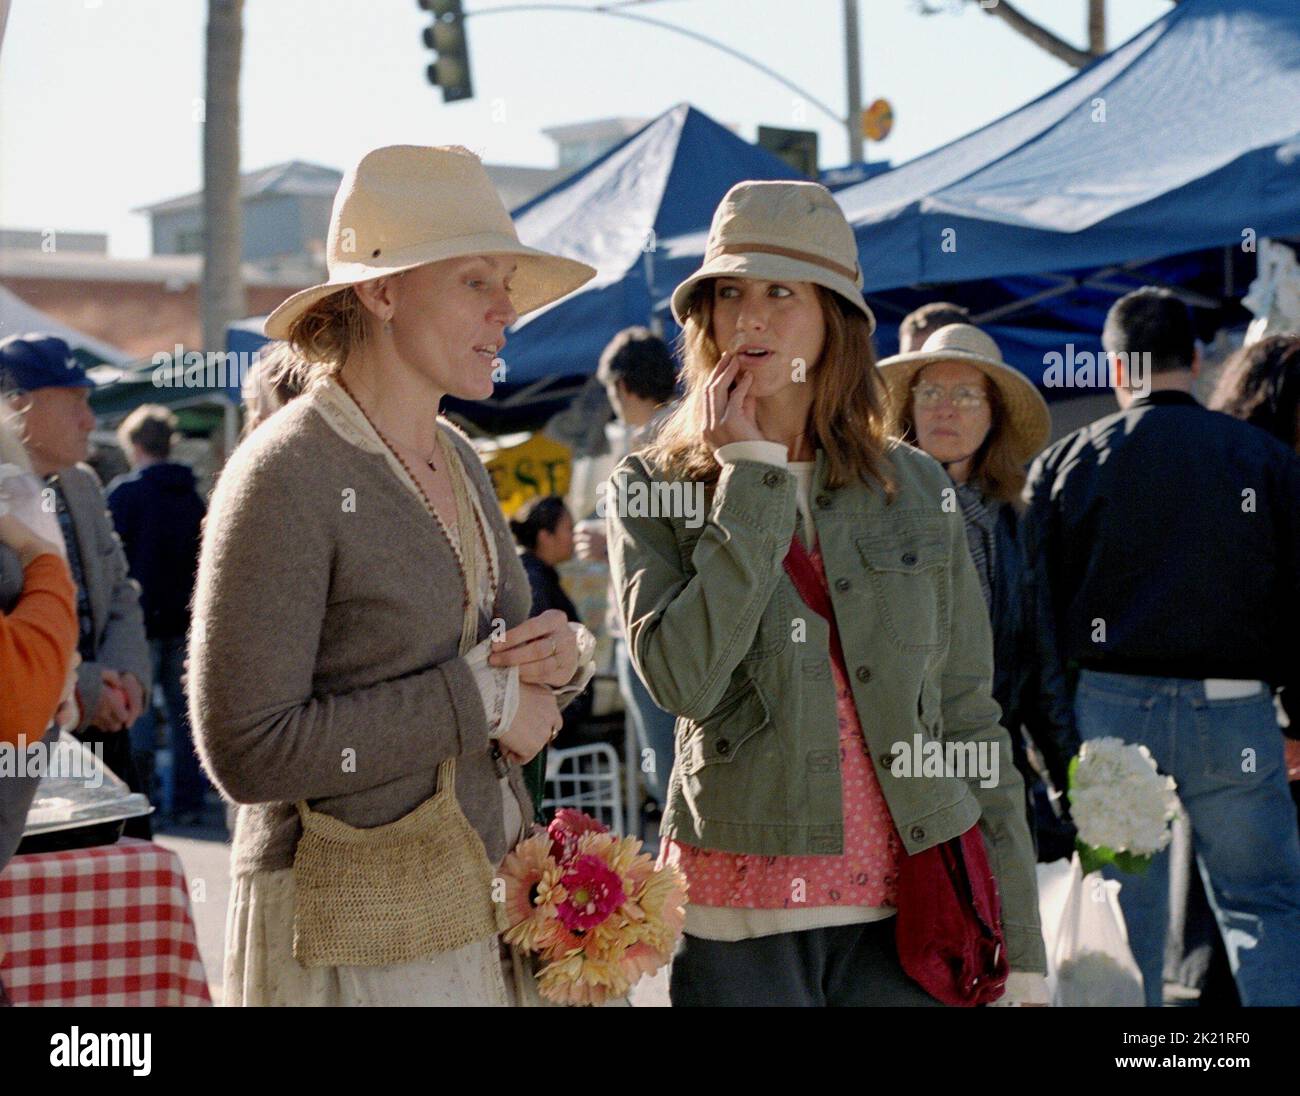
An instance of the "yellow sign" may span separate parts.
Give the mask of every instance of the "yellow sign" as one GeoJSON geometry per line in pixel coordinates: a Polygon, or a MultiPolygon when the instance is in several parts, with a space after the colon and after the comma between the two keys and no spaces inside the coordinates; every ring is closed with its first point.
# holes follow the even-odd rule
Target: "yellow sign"
{"type": "Polygon", "coordinates": [[[888,136],[892,129],[893,121],[893,113],[892,106],[886,99],[878,98],[869,105],[862,113],[862,131],[865,138],[874,141],[882,141],[888,136]]]}
{"type": "Polygon", "coordinates": [[[540,495],[566,496],[569,487],[572,468],[572,453],[570,448],[538,432],[519,445],[497,451],[484,462],[503,511],[508,518],[530,498],[540,495]]]}

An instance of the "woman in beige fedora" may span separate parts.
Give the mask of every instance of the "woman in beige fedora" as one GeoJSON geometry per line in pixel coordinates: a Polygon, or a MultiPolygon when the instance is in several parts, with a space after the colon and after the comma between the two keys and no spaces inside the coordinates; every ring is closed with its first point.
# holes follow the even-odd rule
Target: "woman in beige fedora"
{"type": "Polygon", "coordinates": [[[715,213],[702,267],[676,289],[671,302],[682,331],[686,396],[649,449],[617,467],[607,496],[611,568],[632,663],[656,703],[678,715],[676,751],[662,826],[663,856],[682,865],[691,886],[685,933],[670,979],[673,1004],[924,1005],[936,1002],[903,972],[893,929],[900,858],[959,836],[979,822],[1000,884],[1012,1000],[1041,992],[1045,960],[1038,922],[1032,851],[1021,805],[1023,792],[990,691],[992,660],[985,612],[959,516],[941,507],[946,478],[931,458],[886,438],[884,388],[874,368],[873,316],[863,300],[855,237],[829,192],[812,183],[756,182],[734,186],[715,213]],[[969,744],[1004,763],[993,781],[913,774],[896,763],[913,742],[937,737],[969,744]],[[646,507],[638,499],[701,496],[700,508],[646,507]],[[664,481],[684,481],[685,489],[663,490],[664,481]]]}
{"type": "Polygon", "coordinates": [[[1050,433],[1050,414],[1043,398],[1027,377],[1005,364],[995,340],[970,324],[951,324],[932,333],[921,349],[882,360],[878,366],[890,395],[890,431],[939,460],[952,482],[951,497],[963,515],[967,539],[994,634],[994,694],[1011,738],[1015,763],[1030,793],[1025,807],[1040,859],[1047,861],[1071,855],[1073,843],[1069,825],[1056,820],[1041,779],[1030,764],[1020,728],[1028,731],[1058,792],[1066,790],[1068,765],[1079,746],[1064,679],[1045,670],[1057,660],[1038,658],[1034,640],[1043,633],[1029,618],[1030,608],[1021,602],[1023,559],[1017,538],[1018,508],[1028,463],[1044,446],[1050,433]]]}
{"type": "Polygon", "coordinates": [[[225,986],[227,1004],[501,1004],[507,1001],[496,934],[492,873],[532,815],[519,770],[560,727],[559,709],[590,676],[590,637],[555,612],[528,619],[529,589],[489,481],[470,444],[437,413],[443,395],[476,400],[490,395],[506,329],[518,316],[576,289],[594,273],[588,266],[523,247],[479,160],[464,149],[399,146],[373,150],[343,179],[331,216],[327,282],[290,297],[266,320],[266,334],[288,341],[314,373],[306,390],[242,442],[221,476],[206,520],[191,639],[191,706],[199,753],[217,785],[239,807],[232,854],[232,894],[227,926],[225,986]]]}

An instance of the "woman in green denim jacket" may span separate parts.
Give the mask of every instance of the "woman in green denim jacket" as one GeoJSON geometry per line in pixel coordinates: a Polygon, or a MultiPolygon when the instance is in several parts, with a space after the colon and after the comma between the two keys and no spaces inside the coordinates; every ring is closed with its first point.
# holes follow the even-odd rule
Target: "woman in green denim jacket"
{"type": "MultiPolygon", "coordinates": [[[[782,566],[794,532],[820,550],[858,722],[901,847],[910,854],[955,837],[979,822],[1000,890],[1013,1000],[1045,999],[1037,972],[1045,970],[1032,847],[1022,807],[1023,790],[992,694],[991,630],[950,481],[931,457],[883,435],[884,397],[869,339],[875,322],[860,295],[853,234],[825,188],[805,183],[744,183],[732,189],[715,215],[704,266],[673,293],[673,309],[684,329],[686,396],[651,448],[620,463],[605,497],[611,567],[632,662],[657,704],[677,714],[676,749],[662,831],[666,846],[759,857],[838,857],[846,851],[840,737],[827,622],[805,606],[782,566]],[[944,744],[961,744],[962,758],[984,760],[956,776],[920,763],[944,744]]],[[[733,909],[693,905],[673,976],[673,1003],[801,1003],[934,1003],[900,974],[887,908],[733,909]]]]}

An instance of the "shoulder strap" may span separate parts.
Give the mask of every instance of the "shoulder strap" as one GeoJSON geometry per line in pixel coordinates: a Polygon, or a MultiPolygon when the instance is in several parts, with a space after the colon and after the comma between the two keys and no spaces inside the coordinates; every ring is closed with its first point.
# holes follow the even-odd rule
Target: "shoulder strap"
{"type": "Polygon", "coordinates": [[[793,535],[789,549],[783,561],[783,566],[804,602],[819,615],[833,623],[833,613],[827,589],[820,580],[809,553],[798,536],[793,535]]]}
{"type": "Polygon", "coordinates": [[[833,608],[827,587],[819,575],[806,548],[795,533],[792,537],[790,547],[783,561],[783,566],[804,603],[828,622],[830,630],[830,655],[843,672],[846,665],[833,608]]]}

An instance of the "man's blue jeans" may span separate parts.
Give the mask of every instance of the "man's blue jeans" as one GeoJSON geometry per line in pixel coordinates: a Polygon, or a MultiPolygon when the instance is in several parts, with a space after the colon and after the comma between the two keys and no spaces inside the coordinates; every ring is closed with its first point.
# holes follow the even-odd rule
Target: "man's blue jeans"
{"type": "MultiPolygon", "coordinates": [[[[194,746],[181,679],[186,651],[186,638],[180,637],[149,640],[153,679],[162,689],[166,708],[171,754],[171,797],[163,807],[169,815],[203,811],[208,782],[201,769],[194,746]]],[[[156,724],[151,703],[147,703],[144,713],[131,728],[130,733],[133,752],[141,759],[147,759],[149,773],[153,772],[156,735],[156,724]]]]}
{"type": "Polygon", "coordinates": [[[656,705],[630,662],[625,641],[620,638],[615,642],[615,662],[621,692],[625,707],[625,718],[632,722],[642,756],[640,768],[646,788],[662,808],[666,802],[667,788],[675,753],[675,716],[656,705]]]}
{"type": "MultiPolygon", "coordinates": [[[[1082,740],[1111,736],[1147,746],[1162,772],[1176,779],[1180,801],[1189,817],[1199,868],[1224,940],[1244,1006],[1300,1006],[1300,842],[1283,759],[1283,743],[1269,691],[1237,699],[1207,700],[1202,681],[1082,671],[1074,704],[1082,740]]],[[[1168,850],[1154,858],[1145,876],[1105,870],[1106,876],[1122,882],[1119,898],[1135,959],[1143,975],[1148,1006],[1162,1005],[1164,950],[1169,917],[1168,850]]]]}

